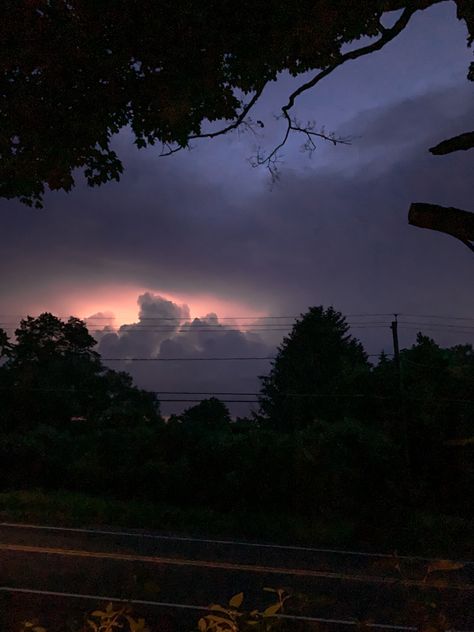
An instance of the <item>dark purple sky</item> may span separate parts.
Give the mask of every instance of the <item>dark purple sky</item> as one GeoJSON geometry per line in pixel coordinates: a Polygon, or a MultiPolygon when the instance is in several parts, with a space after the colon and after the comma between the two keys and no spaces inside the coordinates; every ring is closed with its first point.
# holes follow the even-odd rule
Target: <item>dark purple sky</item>
{"type": "MultiPolygon", "coordinates": [[[[472,53],[466,46],[466,27],[456,19],[454,3],[444,2],[418,14],[402,35],[380,52],[347,64],[298,101],[294,113],[303,121],[314,120],[329,131],[354,137],[351,147],[320,144],[312,159],[300,152],[301,139],[291,140],[285,148],[280,182],[270,190],[268,174],[247,164],[256,144],[251,135],[234,135],[196,144],[192,151],[160,159],[155,149],[135,150],[125,129],[114,142],[126,166],[123,181],[92,190],[81,184],[70,194],[49,194],[43,211],[32,210],[14,201],[1,201],[2,231],[0,290],[1,322],[14,322],[19,316],[44,310],[87,317],[97,312],[114,312],[117,324],[138,322],[138,297],[143,318],[202,316],[215,311],[218,317],[250,315],[296,315],[313,305],[331,305],[347,314],[394,313],[466,317],[472,329],[447,328],[427,331],[444,345],[474,341],[474,256],[462,243],[444,235],[407,226],[407,212],[411,201],[425,201],[472,210],[474,151],[433,158],[427,149],[444,138],[473,129],[473,84],[465,80],[472,53]]],[[[216,327],[215,319],[188,328],[177,336],[175,331],[156,331],[156,326],[175,321],[141,321],[142,330],[104,336],[99,346],[104,356],[181,357],[271,355],[282,333],[207,332],[202,329],[216,327]]],[[[268,370],[268,362],[189,363],[148,362],[129,365],[138,383],[155,390],[206,391],[257,391],[257,375],[268,370]]],[[[291,88],[303,80],[284,76],[268,88],[254,116],[266,122],[261,144],[270,148],[278,142],[282,129],[273,118],[291,88]]],[[[390,329],[376,326],[353,330],[372,354],[391,347],[390,329]]],[[[412,344],[417,326],[401,330],[401,345],[412,344]]],[[[464,321],[436,321],[423,317],[411,321],[459,324],[464,321]]],[[[364,319],[370,322],[389,322],[390,316],[364,319]]],[[[92,329],[107,324],[106,320],[95,320],[92,329]]]]}

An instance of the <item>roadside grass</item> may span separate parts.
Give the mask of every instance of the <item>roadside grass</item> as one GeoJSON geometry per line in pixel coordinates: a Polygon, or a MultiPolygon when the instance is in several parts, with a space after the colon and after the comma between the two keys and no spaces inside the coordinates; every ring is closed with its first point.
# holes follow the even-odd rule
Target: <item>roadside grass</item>
{"type": "Polygon", "coordinates": [[[449,515],[393,511],[382,520],[377,515],[371,520],[366,516],[338,516],[311,518],[286,514],[284,509],[261,513],[237,510],[226,513],[206,508],[173,506],[136,500],[124,501],[65,491],[38,490],[13,490],[0,492],[0,522],[13,522],[71,527],[147,529],[169,534],[256,540],[281,544],[295,544],[319,547],[350,548],[360,547],[364,551],[396,552],[400,554],[433,556],[449,558],[474,556],[474,522],[466,519],[449,515]]]}
{"type": "Polygon", "coordinates": [[[341,546],[351,540],[352,527],[339,521],[332,523],[325,522],[320,524],[278,512],[272,513],[258,513],[239,511],[225,512],[196,507],[180,507],[144,501],[110,499],[66,491],[46,491],[38,489],[7,491],[0,493],[0,521],[32,523],[72,527],[113,527],[156,530],[165,533],[201,536],[259,538],[286,543],[307,543],[313,540],[336,543],[341,546]]]}

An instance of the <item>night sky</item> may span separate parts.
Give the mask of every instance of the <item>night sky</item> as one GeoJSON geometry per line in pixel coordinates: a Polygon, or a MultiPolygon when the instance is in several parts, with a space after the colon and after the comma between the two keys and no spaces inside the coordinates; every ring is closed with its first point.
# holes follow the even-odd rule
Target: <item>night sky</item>
{"type": "MultiPolygon", "coordinates": [[[[296,316],[312,305],[332,305],[345,314],[387,315],[348,318],[349,322],[382,323],[353,330],[371,354],[391,349],[390,314],[397,311],[413,322],[440,322],[427,316],[470,317],[469,328],[446,327],[429,331],[425,326],[401,328],[401,346],[412,345],[418,327],[445,345],[474,341],[474,255],[458,241],[446,235],[408,226],[407,215],[411,201],[428,202],[474,210],[474,152],[459,152],[443,157],[432,156],[427,149],[440,141],[473,128],[472,83],[465,78],[473,53],[466,47],[466,26],[456,19],[454,3],[441,3],[415,15],[406,30],[382,51],[343,66],[298,100],[293,114],[303,121],[314,120],[329,132],[353,137],[350,147],[321,142],[312,158],[301,152],[302,138],[292,138],[285,148],[280,181],[272,188],[267,171],[248,165],[257,140],[248,132],[195,143],[194,149],[161,159],[156,148],[136,150],[126,129],[116,138],[115,147],[125,164],[123,180],[92,189],[81,182],[72,193],[47,194],[44,210],[34,210],[14,201],[1,201],[2,232],[0,289],[1,321],[6,329],[25,315],[49,311],[63,316],[100,317],[88,320],[104,357],[150,357],[272,356],[284,332],[255,331],[266,323],[289,323],[293,320],[229,320],[237,316],[296,316]],[[191,324],[190,317],[203,317],[214,314],[191,324]],[[176,327],[188,323],[178,336],[176,327]]],[[[268,371],[269,361],[243,362],[158,362],[110,363],[115,368],[127,368],[140,386],[159,391],[254,392],[259,389],[257,376],[268,371]]],[[[305,79],[283,76],[267,89],[253,116],[266,124],[259,143],[270,150],[280,139],[284,125],[274,119],[290,90],[305,79]]],[[[182,403],[165,404],[164,412],[182,409],[182,403]]],[[[233,413],[242,414],[248,405],[232,405],[233,413]]]]}

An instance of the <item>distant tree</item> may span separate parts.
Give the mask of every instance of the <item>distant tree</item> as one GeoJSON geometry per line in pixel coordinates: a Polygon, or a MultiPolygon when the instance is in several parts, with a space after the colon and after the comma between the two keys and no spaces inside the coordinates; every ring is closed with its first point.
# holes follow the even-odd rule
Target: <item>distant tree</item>
{"type": "Polygon", "coordinates": [[[21,322],[19,328],[15,330],[16,343],[10,356],[10,366],[21,367],[27,364],[49,362],[59,358],[66,359],[70,357],[86,359],[100,368],[99,354],[93,351],[96,341],[88,332],[86,325],[79,319],[71,317],[66,323],[49,313],[44,313],[36,318],[29,316],[21,322]]]}
{"type": "Polygon", "coordinates": [[[82,321],[71,317],[66,323],[49,313],[43,313],[38,318],[26,317],[15,332],[16,342],[8,344],[6,360],[0,378],[4,404],[0,413],[4,427],[21,428],[36,426],[41,423],[60,426],[76,418],[83,421],[109,423],[135,423],[159,418],[159,405],[154,395],[141,391],[133,386],[131,377],[125,373],[118,373],[103,366],[98,353],[94,351],[95,341],[82,321]]]}
{"type": "Polygon", "coordinates": [[[6,423],[15,425],[19,423],[24,427],[44,422],[61,423],[75,415],[85,414],[79,402],[86,402],[89,396],[88,389],[102,370],[98,355],[92,349],[96,341],[90,337],[84,324],[76,319],[70,319],[66,324],[51,314],[45,313],[37,318],[29,317],[21,321],[19,328],[15,332],[16,342],[11,346],[3,375],[4,400],[7,404],[3,407],[2,414],[6,423]]]}
{"type": "Polygon", "coordinates": [[[226,405],[217,398],[213,397],[202,400],[197,404],[185,410],[181,416],[181,420],[184,426],[189,428],[191,427],[206,431],[228,429],[231,420],[229,410],[226,405]]]}
{"type": "Polygon", "coordinates": [[[11,349],[11,343],[9,342],[9,338],[6,332],[0,327],[0,360],[5,359],[9,356],[11,349]]]}
{"type": "MultiPolygon", "coordinates": [[[[417,334],[416,343],[408,349],[404,349],[400,352],[403,393],[409,416],[412,420],[412,432],[419,435],[419,441],[426,443],[428,437],[434,438],[437,434],[439,442],[457,437],[470,430],[474,421],[474,406],[472,402],[472,390],[474,382],[474,351],[471,345],[459,345],[449,348],[442,348],[431,338],[420,333],[417,334]]],[[[387,411],[397,411],[397,404],[399,393],[397,372],[394,360],[383,355],[373,371],[373,388],[386,400],[380,405],[387,411]]]]}
{"type": "Polygon", "coordinates": [[[107,369],[101,375],[96,399],[94,403],[95,410],[91,415],[91,419],[103,425],[130,427],[138,424],[162,421],[159,411],[160,407],[155,393],[134,387],[132,376],[126,372],[107,369]]]}
{"type": "MultiPolygon", "coordinates": [[[[6,374],[5,365],[6,360],[9,355],[11,349],[11,345],[7,334],[4,330],[0,328],[0,401],[5,401],[5,397],[6,393],[5,391],[6,385],[5,372],[6,374]]],[[[0,421],[1,419],[1,411],[0,413],[0,421]]]]}
{"type": "Polygon", "coordinates": [[[361,394],[367,395],[370,366],[367,355],[359,341],[348,334],[349,327],[343,315],[330,307],[326,309],[321,306],[310,308],[294,326],[289,336],[284,338],[269,375],[261,378],[260,411],[264,419],[277,428],[289,430],[307,426],[317,419],[330,420],[340,419],[347,415],[352,416],[364,415],[367,408],[367,401],[357,399],[361,394]]]}
{"type": "Polygon", "coordinates": [[[471,345],[460,345],[450,348],[442,348],[431,338],[418,333],[415,346],[401,352],[403,386],[410,415],[415,421],[412,425],[412,440],[415,444],[414,451],[418,451],[419,447],[433,441],[440,445],[444,442],[464,435],[472,431],[474,424],[474,405],[472,396],[474,383],[474,352],[471,345]]]}
{"type": "Polygon", "coordinates": [[[474,435],[474,399],[472,395],[474,382],[474,351],[472,345],[459,345],[449,348],[442,348],[430,337],[418,333],[415,344],[400,353],[402,380],[403,413],[405,420],[400,420],[398,377],[394,361],[384,357],[373,370],[373,388],[383,399],[375,401],[377,413],[392,437],[402,443],[400,423],[407,422],[408,444],[414,488],[432,500],[442,498],[445,504],[467,502],[467,498],[463,499],[470,484],[474,484],[474,470],[472,466],[472,453],[469,446],[456,449],[456,444],[474,435]],[[471,466],[458,459],[463,455],[470,461],[471,466]]]}
{"type": "Polygon", "coordinates": [[[385,433],[381,425],[371,424],[351,418],[343,418],[329,422],[321,421],[295,434],[296,444],[293,479],[298,490],[293,501],[300,511],[317,514],[323,509],[354,511],[359,515],[367,509],[372,517],[392,503],[398,494],[400,463],[395,445],[385,433]]]}
{"type": "MultiPolygon", "coordinates": [[[[415,13],[435,4],[441,0],[304,0],[296,4],[287,0],[217,1],[177,0],[170,2],[115,0],[4,0],[1,10],[0,31],[2,46],[0,56],[1,76],[0,195],[41,206],[45,188],[69,190],[74,186],[74,170],[81,168],[90,186],[119,179],[124,167],[110,145],[111,137],[128,124],[138,147],[161,143],[164,156],[190,146],[194,139],[215,137],[237,129],[259,132],[265,123],[250,116],[265,87],[284,70],[295,76],[315,70],[315,75],[295,89],[280,107],[280,116],[285,125],[281,141],[267,154],[258,148],[252,164],[266,166],[274,176],[280,149],[291,134],[301,135],[306,150],[312,151],[319,140],[342,141],[311,123],[301,123],[292,113],[297,98],[345,63],[380,50],[403,31],[415,13]],[[385,12],[402,10],[394,25],[386,28],[380,20],[385,12]],[[368,36],[370,42],[343,52],[347,45],[368,36]]],[[[455,0],[459,19],[466,20],[472,42],[474,27],[472,0],[455,0]]],[[[474,65],[468,77],[474,78],[474,65]]]]}

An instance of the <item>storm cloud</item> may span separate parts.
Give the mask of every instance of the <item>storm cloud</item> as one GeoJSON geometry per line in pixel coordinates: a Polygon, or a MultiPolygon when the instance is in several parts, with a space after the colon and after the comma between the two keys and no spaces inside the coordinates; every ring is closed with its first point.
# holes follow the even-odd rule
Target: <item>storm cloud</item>
{"type": "Polygon", "coordinates": [[[195,176],[171,172],[170,163],[151,177],[146,168],[135,181],[132,168],[120,186],[111,184],[100,190],[81,190],[69,198],[67,211],[57,196],[46,211],[38,212],[20,206],[4,214],[4,227],[9,237],[2,250],[2,294],[13,297],[17,288],[46,293],[52,285],[76,291],[113,283],[141,287],[160,292],[181,294],[203,292],[230,299],[244,299],[253,306],[274,312],[298,311],[313,302],[337,303],[344,309],[373,311],[413,308],[412,289],[422,293],[425,309],[446,312],[445,303],[456,304],[456,311],[472,312],[473,303],[468,288],[473,268],[470,252],[450,237],[407,226],[407,212],[411,201],[424,201],[470,209],[473,197],[473,155],[462,152],[444,157],[432,157],[427,150],[434,142],[470,126],[473,111],[465,105],[472,86],[461,87],[454,102],[453,90],[403,101],[381,112],[364,113],[345,126],[357,136],[351,147],[341,149],[341,161],[350,151],[358,156],[348,165],[311,169],[308,161],[305,171],[285,169],[281,184],[272,191],[265,190],[249,199],[228,198],[222,188],[210,186],[195,176]]]}
{"type": "MultiPolygon", "coordinates": [[[[231,390],[232,393],[256,393],[259,389],[259,382],[253,359],[250,364],[244,360],[230,360],[234,358],[268,357],[274,353],[274,348],[265,343],[259,334],[251,331],[252,322],[245,326],[249,331],[243,330],[235,323],[228,321],[220,323],[216,314],[208,314],[203,317],[190,319],[187,305],[178,305],[160,296],[147,292],[137,298],[139,311],[137,323],[123,325],[116,330],[109,324],[101,328],[97,328],[104,317],[99,313],[86,319],[98,342],[97,350],[111,368],[126,371],[132,375],[136,384],[143,388],[157,392],[164,401],[161,408],[165,414],[179,411],[192,404],[192,397],[198,400],[206,396],[231,390]],[[217,358],[229,358],[229,360],[217,360],[217,358]],[[167,398],[175,401],[166,402],[167,398]]],[[[227,395],[223,399],[233,399],[231,409],[235,415],[246,414],[250,408],[249,403],[239,404],[238,399],[256,399],[252,396],[227,395]]],[[[268,370],[269,361],[258,361],[259,370],[268,370]]]]}

